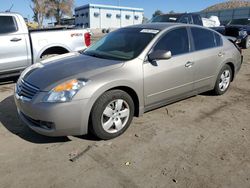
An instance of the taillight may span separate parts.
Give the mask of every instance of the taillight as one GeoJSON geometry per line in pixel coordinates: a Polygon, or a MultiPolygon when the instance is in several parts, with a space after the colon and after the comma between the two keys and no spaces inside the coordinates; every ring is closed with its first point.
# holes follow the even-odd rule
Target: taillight
{"type": "Polygon", "coordinates": [[[89,32],[88,32],[84,34],[85,45],[87,46],[87,47],[91,45],[91,36],[89,32]]]}

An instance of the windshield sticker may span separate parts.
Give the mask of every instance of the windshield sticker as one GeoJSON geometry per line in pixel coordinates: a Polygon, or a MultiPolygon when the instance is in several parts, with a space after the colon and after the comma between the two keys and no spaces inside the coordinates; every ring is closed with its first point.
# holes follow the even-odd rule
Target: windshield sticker
{"type": "Polygon", "coordinates": [[[144,29],[139,32],[144,33],[150,33],[155,34],[159,33],[159,30],[148,29],[144,29]]]}
{"type": "Polygon", "coordinates": [[[174,17],[170,17],[169,20],[177,21],[176,20],[178,19],[174,17]]]}

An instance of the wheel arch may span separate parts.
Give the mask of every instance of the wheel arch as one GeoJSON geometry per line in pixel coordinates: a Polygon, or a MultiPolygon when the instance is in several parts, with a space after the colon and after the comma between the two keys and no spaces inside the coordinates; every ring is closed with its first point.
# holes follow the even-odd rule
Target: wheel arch
{"type": "Polygon", "coordinates": [[[228,67],[230,67],[232,71],[232,75],[231,82],[234,80],[235,74],[235,66],[232,62],[228,62],[225,64],[230,66],[228,67]]]}
{"type": "Polygon", "coordinates": [[[71,51],[67,48],[63,46],[51,46],[49,47],[48,47],[41,52],[39,56],[39,58],[42,58],[42,56],[52,54],[62,54],[70,52],[71,51]]]}

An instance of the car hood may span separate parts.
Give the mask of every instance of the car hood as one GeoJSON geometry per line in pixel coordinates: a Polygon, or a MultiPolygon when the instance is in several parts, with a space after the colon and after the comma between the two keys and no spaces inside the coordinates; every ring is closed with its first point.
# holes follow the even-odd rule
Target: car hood
{"type": "Polygon", "coordinates": [[[70,53],[68,54],[59,56],[43,61],[28,68],[22,77],[23,80],[34,86],[39,88],[42,91],[49,91],[58,84],[70,79],[75,79],[82,78],[87,79],[97,74],[110,70],[121,67],[125,62],[112,60],[102,59],[81,54],[77,53],[70,53]]]}

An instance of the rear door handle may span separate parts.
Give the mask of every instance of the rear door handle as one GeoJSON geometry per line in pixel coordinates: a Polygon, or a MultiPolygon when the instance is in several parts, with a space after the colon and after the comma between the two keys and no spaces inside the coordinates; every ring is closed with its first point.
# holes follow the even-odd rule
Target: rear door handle
{"type": "Polygon", "coordinates": [[[17,42],[23,40],[20,38],[14,38],[9,41],[13,42],[17,42]]]}
{"type": "Polygon", "coordinates": [[[194,64],[194,63],[189,61],[189,63],[188,61],[185,65],[186,68],[191,68],[194,64]]]}

